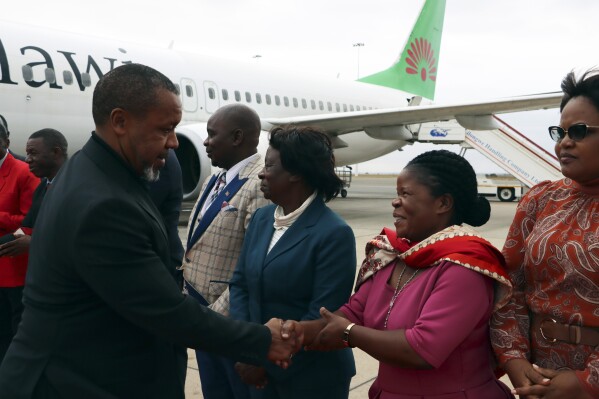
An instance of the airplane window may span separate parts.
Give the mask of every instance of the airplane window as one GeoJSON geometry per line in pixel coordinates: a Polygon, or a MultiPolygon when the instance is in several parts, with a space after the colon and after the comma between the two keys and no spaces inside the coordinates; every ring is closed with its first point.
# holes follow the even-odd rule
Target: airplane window
{"type": "Polygon", "coordinates": [[[349,108],[350,106],[350,111],[354,112],[352,111],[354,111],[354,106],[350,104],[349,108]]]}
{"type": "Polygon", "coordinates": [[[293,98],[292,100],[293,102],[293,106],[296,108],[298,108],[298,102],[297,98],[293,98]]]}
{"type": "MultiPolygon", "coordinates": [[[[65,71],[67,70],[63,71],[63,79],[65,84],[70,85],[73,83],[73,76],[71,71],[65,71]]],[[[178,87],[177,88],[178,90],[178,87]]]]}
{"type": "Polygon", "coordinates": [[[277,95],[275,95],[275,103],[278,107],[280,104],[280,97],[277,95]]]}
{"type": "Polygon", "coordinates": [[[284,99],[284,103],[285,107],[289,107],[289,101],[288,97],[285,96],[284,99]]]}
{"type": "Polygon", "coordinates": [[[346,104],[343,104],[343,112],[347,112],[348,111],[347,106],[346,104]]]}
{"type": "Polygon", "coordinates": [[[213,88],[209,88],[208,90],[208,94],[210,99],[215,99],[215,92],[213,88]]]}
{"type": "Polygon", "coordinates": [[[340,107],[339,103],[337,103],[335,104],[336,108],[336,112],[340,112],[340,107]]]}
{"type": "Polygon", "coordinates": [[[332,104],[331,102],[327,102],[327,108],[329,112],[332,112],[332,104]]]}
{"type": "Polygon", "coordinates": [[[261,104],[262,100],[262,98],[260,93],[256,93],[256,102],[259,104],[261,104]]]}
{"type": "Polygon", "coordinates": [[[31,66],[27,65],[23,65],[22,70],[23,77],[25,81],[32,81],[33,79],[33,71],[31,66]]]}
{"type": "Polygon", "coordinates": [[[235,99],[237,102],[241,101],[240,91],[239,93],[239,91],[235,91],[234,93],[235,99]]]}
{"type": "Polygon", "coordinates": [[[361,111],[361,107],[359,105],[357,106],[356,107],[357,111],[361,111]]]}
{"type": "Polygon", "coordinates": [[[193,89],[191,85],[186,85],[185,88],[186,96],[189,97],[193,97],[193,89]]]}
{"type": "Polygon", "coordinates": [[[228,96],[228,91],[226,89],[222,89],[222,96],[223,100],[227,101],[229,97],[228,96]]]}
{"type": "Polygon", "coordinates": [[[83,73],[81,74],[82,82],[83,86],[87,87],[91,87],[92,83],[91,81],[91,77],[89,73],[83,73]]]}
{"type": "Polygon", "coordinates": [[[302,106],[305,110],[307,107],[307,103],[305,99],[303,99],[301,100],[302,106]]]}
{"type": "Polygon", "coordinates": [[[311,100],[311,107],[313,110],[316,109],[316,105],[315,100],[311,100]]]}
{"type": "Polygon", "coordinates": [[[319,108],[320,110],[324,110],[324,106],[323,101],[319,101],[319,108]]]}
{"type": "Polygon", "coordinates": [[[245,98],[247,103],[251,103],[252,99],[251,98],[251,93],[247,92],[245,92],[245,98]]]}
{"type": "Polygon", "coordinates": [[[270,105],[271,103],[271,96],[268,94],[265,95],[266,104],[270,105]]]}
{"type": "Polygon", "coordinates": [[[52,84],[56,82],[56,76],[54,70],[50,68],[46,68],[44,72],[45,74],[45,78],[48,83],[52,84]]]}

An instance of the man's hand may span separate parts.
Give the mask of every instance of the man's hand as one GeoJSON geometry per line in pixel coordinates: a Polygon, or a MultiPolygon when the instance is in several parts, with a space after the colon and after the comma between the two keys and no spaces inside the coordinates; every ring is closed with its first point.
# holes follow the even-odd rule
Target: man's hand
{"type": "Polygon", "coordinates": [[[0,257],[11,256],[16,256],[28,252],[31,239],[31,236],[27,235],[20,235],[16,239],[1,245],[0,246],[0,257]]]}
{"type": "Polygon", "coordinates": [[[265,369],[261,367],[238,362],[235,365],[235,370],[239,375],[242,381],[246,384],[251,385],[258,389],[263,389],[268,382],[266,373],[265,369]]]}
{"type": "Polygon", "coordinates": [[[268,354],[268,359],[284,369],[288,367],[290,363],[292,355],[300,349],[303,343],[303,329],[299,323],[295,321],[290,321],[284,322],[281,319],[273,318],[265,324],[270,330],[272,338],[271,345],[268,354]]]}
{"type": "Polygon", "coordinates": [[[514,389],[513,393],[528,398],[557,399],[561,399],[565,398],[572,399],[592,399],[591,395],[585,391],[574,371],[557,371],[543,368],[533,365],[533,369],[541,375],[546,380],[551,380],[547,383],[535,384],[514,389]]]}

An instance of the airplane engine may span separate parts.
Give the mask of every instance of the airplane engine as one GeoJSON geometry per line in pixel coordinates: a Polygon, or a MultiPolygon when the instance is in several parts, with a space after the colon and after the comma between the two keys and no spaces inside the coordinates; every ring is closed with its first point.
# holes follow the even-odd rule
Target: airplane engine
{"type": "Polygon", "coordinates": [[[193,200],[197,198],[200,192],[201,186],[205,178],[211,174],[211,162],[206,153],[203,143],[206,133],[206,123],[199,123],[182,126],[176,128],[176,133],[179,144],[176,154],[182,169],[183,189],[183,200],[193,200]]]}

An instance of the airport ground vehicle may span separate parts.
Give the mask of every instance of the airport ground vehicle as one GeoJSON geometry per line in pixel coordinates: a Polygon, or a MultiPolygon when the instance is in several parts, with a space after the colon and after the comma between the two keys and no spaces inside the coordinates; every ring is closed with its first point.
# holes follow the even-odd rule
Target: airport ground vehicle
{"type": "Polygon", "coordinates": [[[519,181],[511,176],[507,175],[486,174],[477,176],[479,194],[485,196],[492,197],[496,197],[503,202],[509,202],[521,198],[525,186],[519,181]]]}
{"type": "Polygon", "coordinates": [[[336,173],[343,182],[343,187],[340,192],[342,198],[346,198],[348,193],[346,189],[350,187],[352,179],[352,167],[350,166],[345,166],[343,167],[338,167],[334,169],[336,173]]]}

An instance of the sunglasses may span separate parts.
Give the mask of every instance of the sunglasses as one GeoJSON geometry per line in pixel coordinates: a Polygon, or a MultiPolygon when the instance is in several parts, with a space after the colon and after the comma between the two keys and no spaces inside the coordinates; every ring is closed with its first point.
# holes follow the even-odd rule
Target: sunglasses
{"type": "Polygon", "coordinates": [[[565,136],[567,132],[569,138],[575,141],[579,141],[585,138],[588,133],[589,129],[599,127],[599,126],[590,126],[580,123],[582,124],[575,124],[571,126],[566,130],[559,126],[551,126],[548,128],[551,139],[556,142],[560,142],[565,136]]]}

